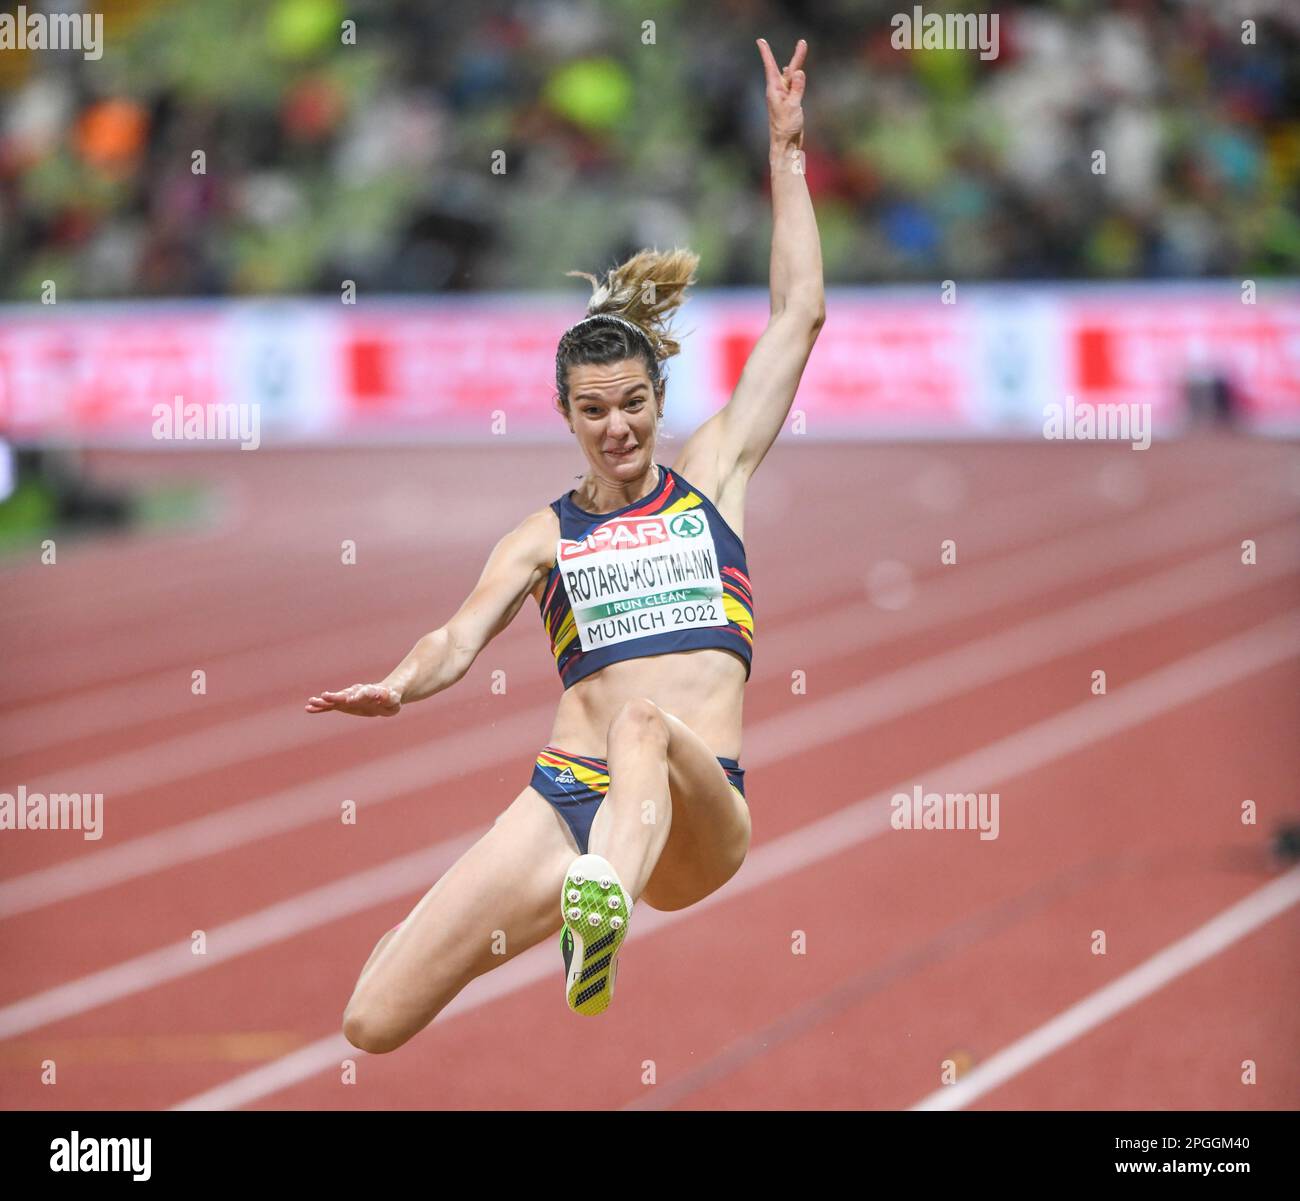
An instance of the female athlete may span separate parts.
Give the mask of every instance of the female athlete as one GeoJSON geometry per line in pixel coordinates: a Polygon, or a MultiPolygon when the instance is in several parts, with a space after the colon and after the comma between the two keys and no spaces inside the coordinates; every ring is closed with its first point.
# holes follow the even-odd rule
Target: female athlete
{"type": "Polygon", "coordinates": [[[760,39],[770,126],[770,165],[774,220],[770,271],[771,315],[726,406],[698,427],[668,469],[654,459],[666,388],[660,364],[679,350],[666,324],[691,282],[698,257],[689,251],[641,252],[594,284],[587,316],[561,336],[556,359],[557,404],[590,467],[580,486],[525,519],[495,545],[473,592],[444,627],[425,635],[384,681],[311,697],[306,710],[387,717],[460,681],[484,646],[508,625],[529,595],[537,601],[564,689],[548,744],[538,755],[530,784],[371,953],[345,1010],[343,1031],[354,1046],[374,1053],[392,1051],[421,1030],[472,980],[560,930],[569,1007],[582,1015],[602,1013],[612,998],[619,953],[639,902],[665,911],[687,907],[720,888],[742,866],[752,828],[739,765],[742,703],[752,655],[753,603],[741,536],[746,485],[785,421],[825,314],[821,254],[802,156],[805,41],[783,70],[760,39]]]}

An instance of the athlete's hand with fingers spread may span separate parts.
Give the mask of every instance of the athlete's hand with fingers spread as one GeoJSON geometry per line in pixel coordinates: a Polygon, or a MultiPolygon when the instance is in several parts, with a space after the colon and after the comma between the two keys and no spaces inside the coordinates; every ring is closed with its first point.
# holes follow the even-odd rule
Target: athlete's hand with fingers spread
{"type": "Polygon", "coordinates": [[[305,711],[312,713],[335,711],[353,715],[372,717],[379,716],[394,716],[400,711],[402,700],[397,690],[382,684],[357,684],[338,692],[326,691],[310,698],[305,711]]]}
{"type": "Polygon", "coordinates": [[[799,40],[789,64],[783,69],[778,67],[769,45],[764,39],[758,39],[757,44],[763,61],[766,77],[766,94],[771,140],[801,147],[803,128],[802,102],[806,81],[805,73],[800,69],[807,53],[807,42],[803,39],[799,40]]]}

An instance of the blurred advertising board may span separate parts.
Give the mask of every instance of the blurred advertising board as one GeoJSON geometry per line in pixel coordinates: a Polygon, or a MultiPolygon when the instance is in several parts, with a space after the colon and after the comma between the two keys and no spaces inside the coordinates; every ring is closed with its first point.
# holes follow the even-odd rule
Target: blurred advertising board
{"type": "MultiPolygon", "coordinates": [[[[354,307],[323,299],[0,306],[0,433],[19,442],[59,440],[82,444],[161,446],[180,440],[257,445],[305,442],[475,441],[504,436],[549,442],[571,437],[554,406],[554,348],[574,316],[573,303],[553,296],[501,295],[447,299],[361,298],[354,307]]],[[[1242,303],[1240,284],[1230,281],[1199,284],[1076,286],[963,285],[948,294],[936,287],[829,290],[827,316],[787,422],[787,434],[811,439],[1041,437],[1057,412],[1080,424],[1095,407],[1142,407],[1156,438],[1182,429],[1193,397],[1216,389],[1249,428],[1268,433],[1300,434],[1300,289],[1292,283],[1263,285],[1254,303],[1242,303]]],[[[680,435],[726,403],[769,317],[765,291],[702,291],[693,296],[676,319],[685,352],[668,364],[667,432],[680,435]]]]}

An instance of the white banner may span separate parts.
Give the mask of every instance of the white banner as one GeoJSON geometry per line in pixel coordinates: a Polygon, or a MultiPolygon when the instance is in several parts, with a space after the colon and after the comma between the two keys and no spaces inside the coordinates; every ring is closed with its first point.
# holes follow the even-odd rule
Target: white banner
{"type": "MultiPolygon", "coordinates": [[[[422,300],[364,298],[353,307],[328,299],[0,306],[0,433],[21,442],[57,438],[88,444],[166,445],[179,441],[239,442],[248,447],[308,441],[486,440],[496,436],[563,441],[572,436],[554,406],[554,350],[560,334],[580,314],[571,300],[516,295],[422,300]]],[[[1300,432],[1300,288],[1293,282],[1263,284],[1249,304],[1239,282],[1089,286],[960,286],[951,294],[932,288],[831,289],[827,317],[787,420],[787,433],[816,440],[883,437],[1044,436],[1050,422],[1066,412],[1081,432],[1106,409],[1141,409],[1156,437],[1181,427],[1193,391],[1219,388],[1248,423],[1262,430],[1300,432]]],[[[677,318],[685,353],[669,362],[665,438],[681,437],[726,403],[769,316],[766,291],[703,292],[692,296],[677,318]]]]}

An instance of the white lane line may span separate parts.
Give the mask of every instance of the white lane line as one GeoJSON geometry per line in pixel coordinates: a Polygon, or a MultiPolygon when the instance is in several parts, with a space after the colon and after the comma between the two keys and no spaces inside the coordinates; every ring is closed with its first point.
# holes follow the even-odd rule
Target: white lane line
{"type": "MultiPolygon", "coordinates": [[[[26,605],[8,601],[0,615],[0,642],[21,634],[31,619],[84,617],[84,597],[78,590],[93,583],[97,602],[128,603],[147,621],[172,614],[175,592],[183,592],[195,583],[208,587],[227,583],[232,573],[263,570],[268,548],[284,563],[287,551],[297,558],[290,563],[295,571],[320,569],[323,560],[309,538],[280,539],[279,529],[272,529],[264,542],[251,541],[246,530],[233,525],[211,537],[197,537],[192,530],[169,534],[165,543],[136,541],[106,549],[92,542],[77,547],[67,570],[74,573],[73,592],[49,580],[47,570],[0,563],[0,585],[24,589],[26,605]],[[159,602],[156,609],[139,607],[140,601],[159,602]]],[[[409,503],[423,503],[427,509],[416,532],[423,546],[459,543],[458,549],[488,548],[501,531],[521,518],[520,502],[504,496],[486,508],[476,504],[474,525],[467,527],[463,508],[439,506],[437,489],[420,487],[396,498],[402,509],[399,534],[411,529],[409,503]]],[[[883,518],[888,521],[915,506],[905,486],[929,470],[961,475],[940,453],[893,446],[876,467],[873,482],[891,503],[883,518]]],[[[1185,446],[1174,464],[1179,484],[1188,476],[1207,483],[1205,471],[1228,467],[1240,476],[1242,467],[1203,455],[1187,458],[1185,446]]],[[[350,502],[324,514],[317,500],[290,513],[290,517],[318,528],[323,523],[353,525],[350,502]]],[[[1045,485],[1060,487],[1060,472],[1031,474],[1030,490],[1045,485]]],[[[1081,497],[1092,496],[1095,470],[1077,474],[1081,497]]],[[[551,471],[529,463],[527,470],[538,480],[551,471]]],[[[767,491],[781,484],[776,471],[766,477],[767,491]]],[[[369,544],[384,528],[363,534],[369,544]]],[[[1028,503],[1023,489],[1018,489],[1021,503],[1028,503]]],[[[100,627],[94,632],[109,635],[111,631],[100,627]]],[[[390,503],[381,495],[378,506],[390,503]]],[[[251,511],[251,501],[240,507],[251,511]]]]}
{"type": "MultiPolygon", "coordinates": [[[[0,743],[23,755],[99,733],[128,730],[175,714],[182,701],[188,701],[189,669],[173,667],[125,682],[86,689],[52,700],[38,702],[0,717],[0,743]]],[[[333,627],[329,631],[288,639],[252,650],[201,656],[208,680],[209,697],[224,703],[255,696],[267,689],[283,689],[287,680],[301,681],[305,661],[316,665],[352,660],[358,641],[357,630],[333,627]]],[[[413,608],[406,616],[392,617],[367,625],[366,636],[382,642],[399,642],[411,635],[424,614],[413,608]]]]}
{"type": "MultiPolygon", "coordinates": [[[[792,745],[804,748],[833,740],[916,711],[1082,649],[1176,617],[1254,587],[1249,573],[1257,568],[1236,570],[1220,550],[1190,562],[909,664],[857,686],[846,687],[822,699],[811,699],[757,725],[757,752],[747,757],[747,765],[763,766],[766,747],[792,745]]],[[[1256,585],[1287,577],[1300,565],[1300,546],[1289,545],[1277,551],[1270,572],[1252,577],[1256,585]]],[[[829,627],[819,622],[819,642],[829,627]]]]}
{"type": "Polygon", "coordinates": [[[1181,975],[1223,951],[1300,901],[1300,867],[1296,867],[1228,908],[1197,929],[1173,943],[1106,986],[1099,989],[975,1067],[965,1077],[926,1096],[910,1108],[914,1110],[956,1110],[966,1106],[1153,993],[1181,975]]]}
{"type": "Polygon", "coordinates": [[[206,931],[206,954],[194,954],[188,940],[163,947],[9,1005],[0,1010],[0,1040],[8,1038],[230,960],[381,903],[428,887],[430,881],[442,875],[481,835],[477,831],[392,860],[303,893],[206,931]]]}
{"type": "MultiPolygon", "coordinates": [[[[1104,640],[1192,610],[1207,603],[1281,577],[1300,564],[1300,548],[1288,542],[1248,571],[1233,566],[1220,551],[939,654],[820,699],[809,699],[786,714],[753,723],[746,734],[755,750],[744,757],[747,770],[779,760],[786,745],[807,749],[874,726],[1104,640]]],[[[522,744],[544,726],[549,706],[536,706],[487,728],[481,727],[281,791],[0,882],[0,920],[316,822],[336,819],[339,800],[350,798],[364,806],[451,778],[468,755],[495,754],[498,747],[522,744]],[[381,782],[384,794],[370,793],[381,782]]],[[[787,650],[807,666],[877,633],[862,621],[859,608],[820,621],[818,642],[810,647],[799,630],[782,630],[769,637],[775,658],[787,650]]],[[[224,742],[207,747],[196,734],[190,758],[229,753],[224,742]]]]}
{"type": "MultiPolygon", "coordinates": [[[[359,809],[452,780],[463,774],[463,762],[498,758],[502,747],[544,743],[555,705],[546,703],[461,733],[371,760],[184,823],[0,883],[0,917],[11,917],[138,877],[322,821],[338,822],[341,802],[350,798],[359,809]]],[[[511,797],[501,796],[503,809],[511,797]]]]}
{"type": "MultiPolygon", "coordinates": [[[[131,702],[124,710],[130,719],[166,716],[173,709],[178,672],[174,666],[142,679],[88,690],[83,680],[74,695],[31,704],[0,717],[0,745],[18,747],[23,753],[117,726],[121,700],[131,702]]],[[[268,681],[275,687],[302,678],[303,650],[310,650],[313,662],[322,663],[335,636],[316,634],[307,639],[294,639],[295,653],[285,658],[282,644],[206,657],[213,664],[208,673],[215,695],[217,678],[222,678],[221,699],[237,699],[263,691],[276,658],[283,663],[283,681],[268,681]]],[[[997,545],[1008,545],[1020,537],[1033,538],[1057,505],[1078,503],[1084,480],[1072,480],[1036,497],[1003,498],[972,511],[966,518],[988,521],[997,545]],[[1017,499],[1017,507],[1009,508],[1009,499],[1017,499]]],[[[895,544],[901,537],[934,537],[953,523],[951,518],[930,516],[874,536],[862,550],[869,551],[872,542],[895,544]]],[[[388,622],[382,637],[414,641],[411,618],[388,622]]],[[[768,621],[802,609],[802,599],[795,599],[781,610],[763,611],[768,621]]],[[[1226,501],[1241,488],[1234,484],[1211,495],[1220,508],[1232,508],[1226,501]]],[[[283,716],[283,706],[271,706],[260,712],[264,719],[283,716]]],[[[528,665],[529,678],[541,678],[548,664],[528,665]]],[[[1171,509],[1188,503],[1184,497],[1175,501],[1171,509]]],[[[220,736],[221,727],[212,727],[213,737],[220,736]]],[[[48,791],[43,782],[31,788],[48,791]]],[[[96,764],[80,764],[78,771],[96,764]]],[[[60,774],[74,768],[59,767],[60,774]]],[[[188,680],[188,667],[181,675],[188,680]]]]}
{"type": "MultiPolygon", "coordinates": [[[[1148,674],[1110,695],[1105,705],[1086,702],[939,767],[933,768],[752,850],[739,874],[723,889],[686,910],[665,913],[646,908],[638,919],[637,937],[647,937],[662,928],[770,884],[784,876],[846,852],[889,829],[890,799],[898,792],[909,792],[916,779],[934,782],[934,791],[967,791],[1011,780],[1300,654],[1300,610],[1234,636],[1148,674]]],[[[340,1034],[334,1034],[177,1104],[176,1108],[203,1109],[237,1108],[286,1089],[358,1053],[340,1034]]],[[[553,948],[548,940],[469,985],[439,1016],[438,1023],[555,975],[553,948]]]]}
{"type": "MultiPolygon", "coordinates": [[[[1226,500],[1233,488],[1187,501],[1177,500],[1127,524],[1122,542],[1106,525],[1081,535],[1074,531],[1015,554],[1014,565],[1002,560],[974,564],[922,586],[916,603],[883,619],[863,601],[849,602],[818,620],[835,624],[819,629],[819,643],[860,649],[1032,595],[1035,586],[1050,589],[1088,577],[1102,567],[1114,569],[1204,543],[1242,528],[1242,518],[1226,500]],[[945,603],[954,596],[961,611],[952,612],[945,603]]],[[[227,758],[233,747],[246,758],[312,744],[331,734],[330,722],[314,726],[289,719],[282,703],[135,750],[92,761],[61,765],[28,784],[29,791],[66,791],[69,775],[96,781],[95,791],[118,797],[175,782],[202,771],[239,761],[227,758]]],[[[764,655],[774,661],[792,657],[807,662],[806,641],[798,626],[772,626],[795,611],[790,609],[765,616],[764,655]]],[[[264,689],[278,651],[241,654],[238,667],[264,689]],[[267,663],[255,667],[260,655],[267,663]]],[[[1268,495],[1252,515],[1256,528],[1283,515],[1294,518],[1294,499],[1268,495]]],[[[553,672],[553,665],[529,658],[512,671],[526,685],[553,672]]],[[[109,713],[144,685],[135,683],[109,690],[113,695],[96,712],[109,713]]],[[[221,688],[223,701],[241,691],[234,678],[221,688]]],[[[169,697],[175,691],[176,677],[172,672],[158,690],[169,697]]],[[[296,650],[297,674],[301,675],[301,650],[296,650]]],[[[228,664],[222,676],[232,676],[228,664]]]]}
{"type": "MultiPolygon", "coordinates": [[[[75,695],[37,702],[0,716],[0,744],[20,748],[23,753],[118,727],[123,712],[136,724],[141,720],[163,717],[173,710],[178,669],[173,667],[127,683],[88,688],[81,681],[75,695]]],[[[314,662],[323,662],[336,642],[340,651],[356,638],[350,630],[343,637],[329,632],[283,644],[209,656],[209,680],[214,696],[219,678],[222,701],[258,694],[267,686],[269,674],[278,671],[285,680],[301,678],[302,652],[309,648],[314,662]]],[[[1076,502],[1085,482],[1082,478],[1040,493],[1003,498],[965,514],[963,519],[984,521],[995,533],[984,552],[1041,533],[1045,517],[1058,524],[1055,505],[1076,502]]],[[[951,516],[933,516],[882,532],[855,550],[859,557],[901,552],[908,539],[922,538],[952,528],[951,516]]],[[[1240,492],[1240,483],[1192,498],[1179,497],[1160,509],[1160,513],[1183,513],[1182,527],[1205,539],[1209,532],[1198,527],[1192,508],[1203,508],[1210,521],[1232,515],[1232,506],[1224,502],[1240,492]]],[[[403,639],[412,633],[410,618],[390,621],[382,631],[384,639],[403,639]]],[[[779,610],[765,611],[765,622],[785,616],[804,605],[802,599],[779,610]]],[[[283,719],[284,706],[273,706],[260,711],[266,720],[283,719]]],[[[98,764],[60,765],[57,772],[97,770],[98,764]]],[[[1272,492],[1259,499],[1265,507],[1277,503],[1272,492]]],[[[1072,530],[1057,541],[1077,541],[1080,535],[1072,530]]],[[[221,733],[220,725],[208,728],[215,737],[221,733]]],[[[530,669],[529,678],[542,675],[541,669],[530,669]]],[[[29,787],[50,791],[43,782],[29,787]]],[[[283,681],[271,681],[273,687],[284,687],[283,681]]],[[[1125,514],[1107,515],[1118,522],[1125,514]]]]}
{"type": "MultiPolygon", "coordinates": [[[[263,574],[269,559],[289,574],[270,577],[283,583],[306,578],[316,587],[324,574],[338,569],[320,554],[320,530],[346,529],[365,541],[371,553],[391,545],[407,549],[406,564],[431,545],[459,553],[490,547],[494,539],[522,517],[521,501],[483,492],[471,512],[463,506],[440,504],[436,487],[411,490],[396,499],[396,508],[406,505],[397,521],[381,515],[391,495],[367,496],[370,513],[358,530],[355,502],[348,500],[326,507],[319,495],[290,509],[294,498],[281,491],[271,512],[265,504],[254,514],[255,501],[245,494],[238,497],[241,520],[207,537],[207,531],[178,531],[149,549],[134,536],[108,550],[92,542],[76,545],[68,555],[66,584],[54,583],[39,565],[7,573],[0,563],[0,582],[24,596],[0,617],[0,640],[34,620],[83,618],[87,592],[110,613],[106,623],[88,628],[105,639],[133,635],[113,613],[135,613],[138,628],[146,630],[161,618],[170,618],[196,585],[207,617],[226,617],[229,603],[223,587],[242,573],[263,574]],[[410,504],[424,505],[413,524],[410,504]]],[[[403,576],[417,572],[401,567],[403,576]]]]}

